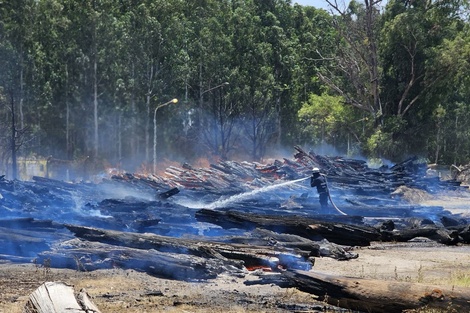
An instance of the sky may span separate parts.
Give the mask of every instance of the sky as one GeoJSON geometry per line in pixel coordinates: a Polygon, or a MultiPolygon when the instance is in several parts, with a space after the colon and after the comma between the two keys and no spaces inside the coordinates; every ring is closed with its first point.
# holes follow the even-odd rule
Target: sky
{"type": "MultiPolygon", "coordinates": [[[[328,4],[326,0],[292,0],[292,3],[296,3],[300,5],[313,6],[317,8],[328,9],[328,4]]],[[[349,2],[349,0],[337,0],[338,5],[342,8],[346,8],[349,2]]],[[[385,0],[381,2],[383,7],[388,2],[385,0]]]]}
{"type": "Polygon", "coordinates": [[[296,3],[300,5],[304,5],[313,6],[319,8],[327,9],[328,4],[327,3],[325,0],[293,0],[292,3],[296,3]]]}

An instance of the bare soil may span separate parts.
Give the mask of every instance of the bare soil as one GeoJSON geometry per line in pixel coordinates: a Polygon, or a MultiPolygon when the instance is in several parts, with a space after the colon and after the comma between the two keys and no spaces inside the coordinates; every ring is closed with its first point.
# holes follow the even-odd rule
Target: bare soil
{"type": "MultiPolygon", "coordinates": [[[[244,285],[245,281],[258,280],[260,272],[246,272],[245,277],[238,277],[222,275],[215,280],[200,282],[183,282],[158,278],[134,271],[117,269],[88,272],[41,267],[31,264],[0,263],[0,313],[12,313],[21,312],[31,293],[43,283],[47,281],[61,281],[73,286],[77,292],[84,288],[97,306],[103,313],[120,312],[222,312],[228,313],[241,312],[330,312],[334,310],[324,303],[318,302],[313,295],[290,288],[284,289],[274,285],[244,285]]],[[[427,283],[442,286],[470,286],[470,246],[442,246],[426,240],[408,243],[374,243],[370,247],[354,248],[360,257],[347,261],[339,261],[329,258],[317,258],[313,270],[342,276],[427,283]]],[[[428,199],[426,204],[441,205],[450,210],[463,214],[470,212],[468,195],[458,195],[428,199]]]]}
{"type": "Polygon", "coordinates": [[[30,264],[2,264],[0,268],[0,312],[9,313],[21,312],[31,293],[45,281],[61,281],[73,286],[76,292],[84,288],[91,297],[96,306],[104,313],[117,312],[231,312],[289,312],[293,310],[307,310],[311,312],[318,309],[318,312],[329,305],[315,301],[315,297],[292,288],[284,289],[274,285],[260,285],[248,286],[244,284],[245,281],[259,278],[256,273],[249,273],[243,278],[223,275],[212,281],[196,282],[184,282],[153,277],[133,270],[112,269],[89,272],[80,272],[72,270],[39,268],[30,264]]]}

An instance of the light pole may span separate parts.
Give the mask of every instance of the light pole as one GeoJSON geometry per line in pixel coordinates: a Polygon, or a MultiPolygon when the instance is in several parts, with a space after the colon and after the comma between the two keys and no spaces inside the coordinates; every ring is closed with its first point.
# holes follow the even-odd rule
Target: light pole
{"type": "Polygon", "coordinates": [[[157,133],[156,114],[158,109],[167,105],[174,103],[176,104],[179,101],[175,98],[165,103],[159,105],[155,108],[154,113],[153,121],[154,125],[154,131],[153,150],[153,173],[157,172],[156,171],[156,162],[157,158],[156,155],[157,137],[157,133]]]}
{"type": "MultiPolygon", "coordinates": [[[[203,104],[203,96],[204,94],[213,90],[224,86],[229,85],[229,82],[225,82],[213,87],[208,89],[204,91],[203,92],[201,88],[200,90],[199,99],[199,110],[201,110],[202,112],[203,104]]],[[[201,118],[197,116],[196,117],[196,123],[197,127],[200,127],[202,122],[200,120],[201,118]]]]}
{"type": "Polygon", "coordinates": [[[213,90],[226,85],[229,85],[229,82],[225,82],[221,84],[211,88],[200,93],[200,97],[202,98],[202,95],[213,90]]]}

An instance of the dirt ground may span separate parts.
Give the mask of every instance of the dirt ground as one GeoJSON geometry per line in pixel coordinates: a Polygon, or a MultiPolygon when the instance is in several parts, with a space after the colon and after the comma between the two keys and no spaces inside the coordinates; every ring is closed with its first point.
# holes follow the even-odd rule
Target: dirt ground
{"type": "Polygon", "coordinates": [[[2,264],[0,268],[0,312],[9,313],[21,312],[31,293],[44,282],[49,281],[63,282],[73,286],[76,292],[84,288],[90,296],[92,300],[102,313],[126,312],[130,313],[139,312],[217,312],[231,313],[242,312],[323,312],[329,305],[315,300],[315,296],[290,288],[283,289],[274,285],[261,285],[247,286],[243,282],[260,279],[256,273],[249,273],[244,277],[220,276],[215,280],[200,282],[184,282],[157,278],[131,270],[114,269],[110,270],[100,270],[86,273],[70,270],[37,268],[30,264],[2,264]]]}
{"type": "MultiPolygon", "coordinates": [[[[0,263],[0,313],[14,313],[21,312],[31,293],[43,283],[47,281],[61,281],[73,286],[77,292],[84,287],[102,313],[127,312],[222,312],[226,313],[249,312],[333,312],[333,309],[324,303],[315,300],[315,296],[292,288],[284,289],[274,285],[245,285],[244,282],[259,279],[258,272],[246,272],[245,277],[221,276],[214,280],[203,282],[185,282],[161,279],[131,270],[112,269],[89,272],[80,272],[72,270],[38,267],[33,264],[22,264],[0,263]]],[[[317,258],[313,270],[338,275],[373,279],[418,282],[442,286],[463,286],[470,287],[470,246],[443,246],[427,241],[419,241],[411,243],[375,243],[369,247],[355,248],[360,257],[347,261],[339,261],[329,258],[317,258]]],[[[459,194],[425,200],[435,205],[441,205],[450,210],[462,214],[470,213],[468,197],[459,194]]]]}

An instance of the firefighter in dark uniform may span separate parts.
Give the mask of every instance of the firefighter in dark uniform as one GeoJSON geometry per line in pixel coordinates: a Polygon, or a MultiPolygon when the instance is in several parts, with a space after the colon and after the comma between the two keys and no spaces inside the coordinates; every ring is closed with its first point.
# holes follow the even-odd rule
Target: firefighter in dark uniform
{"type": "Polygon", "coordinates": [[[326,178],[321,174],[319,169],[315,167],[315,168],[312,169],[312,174],[310,183],[311,187],[316,187],[319,195],[319,198],[320,204],[322,208],[326,208],[328,207],[328,203],[329,193],[326,178]]]}

